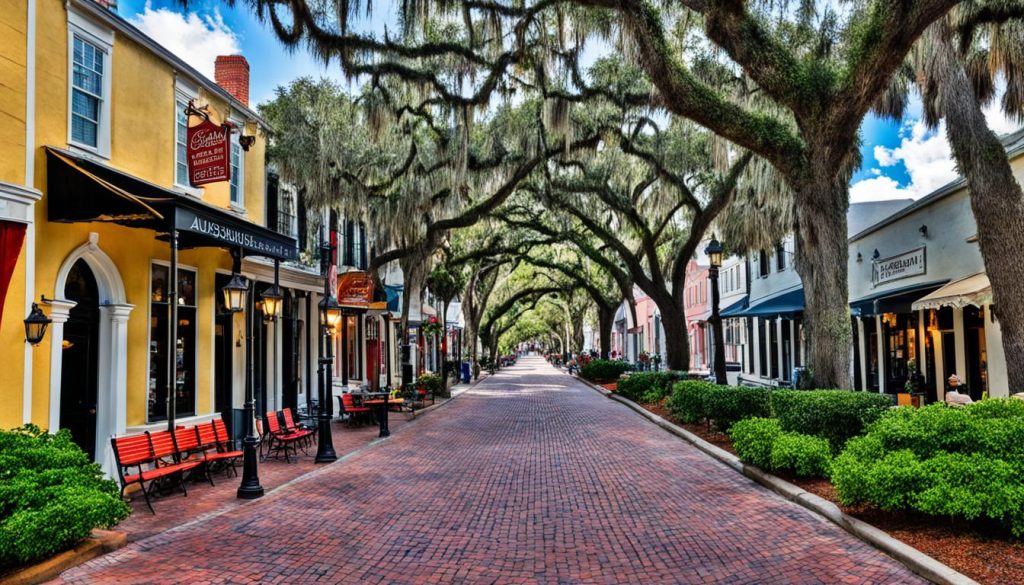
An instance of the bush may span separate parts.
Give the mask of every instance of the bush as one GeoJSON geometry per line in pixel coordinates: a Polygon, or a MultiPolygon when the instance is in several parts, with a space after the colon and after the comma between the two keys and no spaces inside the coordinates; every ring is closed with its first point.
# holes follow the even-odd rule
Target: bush
{"type": "Polygon", "coordinates": [[[424,373],[417,378],[417,385],[429,394],[437,396],[443,391],[441,374],[433,373],[424,373]]]}
{"type": "Polygon", "coordinates": [[[672,382],[678,379],[679,375],[674,372],[647,372],[645,373],[633,373],[619,381],[616,389],[617,393],[631,400],[647,403],[659,402],[668,395],[672,382]]]}
{"type": "Polygon", "coordinates": [[[868,503],[885,510],[913,510],[930,515],[961,518],[966,520],[985,519],[1001,523],[1017,537],[1024,537],[1024,483],[1020,479],[1024,466],[1024,418],[1019,407],[1006,401],[988,400],[966,408],[951,408],[938,403],[919,409],[907,407],[891,410],[870,426],[867,436],[850,440],[843,452],[833,463],[832,479],[843,504],[868,503]]]}
{"type": "Polygon", "coordinates": [[[72,440],[67,429],[52,436],[32,425],[9,431],[0,431],[0,568],[32,563],[72,547],[98,527],[110,527],[126,517],[131,511],[121,498],[117,483],[104,478],[99,468],[72,440]]]}
{"type": "Polygon", "coordinates": [[[732,425],[741,420],[753,417],[771,417],[770,400],[771,390],[763,388],[728,386],[715,386],[705,393],[703,406],[705,414],[718,429],[724,432],[729,430],[732,425]]]}
{"type": "Polygon", "coordinates": [[[743,462],[769,470],[772,464],[771,457],[773,444],[777,436],[783,432],[776,419],[756,417],[746,419],[738,422],[733,425],[729,432],[730,437],[737,455],[743,462]]]}
{"type": "Polygon", "coordinates": [[[612,382],[618,380],[619,376],[623,373],[631,370],[631,366],[627,362],[616,360],[595,359],[589,362],[580,369],[580,376],[592,382],[601,383],[612,382]]]}
{"type": "Polygon", "coordinates": [[[718,387],[710,382],[694,380],[683,380],[674,384],[672,393],[666,405],[671,416],[684,423],[689,424],[699,423],[705,420],[706,416],[704,408],[704,396],[718,387]]]}
{"type": "Polygon", "coordinates": [[[803,391],[782,390],[771,393],[771,409],[784,430],[823,438],[828,440],[833,450],[837,453],[850,438],[863,434],[866,427],[877,419],[892,406],[891,397],[881,394],[835,390],[825,390],[803,391]]]}
{"type": "Polygon", "coordinates": [[[827,440],[813,436],[790,432],[782,432],[775,437],[770,450],[771,469],[793,471],[797,476],[808,477],[828,477],[830,472],[832,457],[830,445],[827,440]]]}

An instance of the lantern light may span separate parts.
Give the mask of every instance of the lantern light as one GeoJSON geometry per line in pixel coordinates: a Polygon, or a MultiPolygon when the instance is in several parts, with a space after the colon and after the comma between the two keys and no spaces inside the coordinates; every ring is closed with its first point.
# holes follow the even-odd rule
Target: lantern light
{"type": "Polygon", "coordinates": [[[721,266],[722,262],[723,245],[717,240],[715,236],[713,235],[711,240],[705,249],[705,253],[708,255],[711,266],[717,268],[721,266]]]}
{"type": "Polygon", "coordinates": [[[326,328],[327,333],[330,335],[336,330],[341,320],[342,314],[342,309],[333,295],[329,294],[321,300],[319,304],[320,320],[321,326],[326,328]]]}
{"type": "Polygon", "coordinates": [[[34,346],[38,345],[43,339],[49,324],[52,322],[42,311],[36,303],[32,303],[30,314],[24,321],[26,341],[34,346]]]}
{"type": "Polygon", "coordinates": [[[233,274],[231,280],[223,288],[223,292],[226,306],[228,311],[234,313],[240,312],[244,310],[246,303],[246,298],[248,291],[248,283],[237,274],[233,274]]]}
{"type": "Polygon", "coordinates": [[[262,294],[264,317],[265,321],[274,321],[282,315],[283,294],[279,286],[275,284],[265,290],[262,294]]]}

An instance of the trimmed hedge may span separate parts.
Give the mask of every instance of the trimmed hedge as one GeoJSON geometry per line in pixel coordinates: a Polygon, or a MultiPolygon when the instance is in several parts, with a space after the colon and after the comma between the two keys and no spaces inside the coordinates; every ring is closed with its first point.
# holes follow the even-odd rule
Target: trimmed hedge
{"type": "Polygon", "coordinates": [[[632,366],[628,362],[617,360],[594,359],[590,361],[580,369],[580,376],[592,382],[601,383],[615,382],[621,374],[631,370],[632,366]]]}
{"type": "Polygon", "coordinates": [[[4,568],[32,563],[72,547],[88,535],[94,528],[111,526],[128,516],[130,509],[122,500],[116,483],[103,477],[101,470],[72,440],[66,428],[52,436],[32,424],[21,428],[0,432],[0,567],[4,568]]]}
{"type": "Polygon", "coordinates": [[[820,437],[828,440],[833,450],[837,453],[850,438],[863,434],[865,428],[893,406],[889,395],[839,390],[822,390],[806,391],[778,390],[771,393],[771,411],[779,420],[783,430],[820,437]]]}
{"type": "Polygon", "coordinates": [[[841,502],[847,505],[867,503],[884,510],[912,510],[929,515],[960,518],[967,520],[985,519],[1004,525],[1015,537],[1024,537],[1024,483],[1020,478],[1024,470],[1024,415],[1013,399],[991,399],[956,409],[937,403],[918,409],[907,407],[890,410],[872,425],[865,436],[852,439],[834,463],[832,478],[841,502]]]}
{"type": "Polygon", "coordinates": [[[683,380],[674,384],[671,396],[666,403],[667,408],[672,416],[684,423],[691,424],[702,422],[708,417],[704,408],[704,397],[718,386],[714,383],[696,380],[683,380]]]}
{"type": "Polygon", "coordinates": [[[756,417],[740,421],[733,425],[728,434],[733,442],[733,447],[737,455],[743,462],[766,469],[771,469],[772,462],[771,458],[773,442],[783,432],[776,419],[756,417]]]}
{"type": "Polygon", "coordinates": [[[715,385],[703,396],[703,406],[706,417],[720,430],[726,433],[733,424],[747,418],[756,417],[771,417],[771,411],[770,398],[772,390],[765,388],[728,386],[715,385]]]}
{"type": "Polygon", "coordinates": [[[621,395],[633,401],[648,403],[659,402],[669,394],[672,383],[680,377],[676,372],[642,372],[632,374],[618,381],[616,392],[621,395]]]}
{"type": "Polygon", "coordinates": [[[783,431],[777,419],[756,417],[745,419],[734,424],[729,432],[736,453],[743,462],[760,467],[766,470],[782,470],[791,471],[799,476],[825,477],[829,475],[832,459],[829,443],[824,439],[807,435],[783,431]]]}

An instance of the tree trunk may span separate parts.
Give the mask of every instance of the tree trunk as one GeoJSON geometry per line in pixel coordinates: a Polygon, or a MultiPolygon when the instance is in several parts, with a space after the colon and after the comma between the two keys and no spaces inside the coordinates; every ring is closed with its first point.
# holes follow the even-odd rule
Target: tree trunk
{"type": "Polygon", "coordinates": [[[847,232],[848,188],[842,179],[835,178],[833,169],[813,168],[808,171],[821,180],[814,180],[796,191],[797,240],[795,266],[803,283],[805,302],[803,319],[807,343],[807,359],[816,386],[820,388],[850,388],[850,347],[852,335],[848,298],[848,249],[847,232]]]}
{"type": "Polygon", "coordinates": [[[937,41],[933,46],[934,71],[937,76],[941,107],[947,124],[947,134],[960,171],[967,180],[971,205],[977,225],[979,245],[991,286],[1001,332],[1008,377],[1008,390],[1012,392],[1024,389],[1024,296],[1020,292],[1020,284],[1024,279],[1024,267],[1016,257],[1019,250],[1024,249],[1024,194],[1013,174],[1005,149],[997,137],[989,128],[962,63],[955,51],[949,30],[935,35],[937,41]]]}
{"type": "Polygon", "coordinates": [[[609,359],[611,348],[611,336],[614,323],[615,307],[609,308],[602,306],[598,306],[599,335],[600,351],[600,355],[601,359],[609,359]]]}
{"type": "Polygon", "coordinates": [[[690,352],[687,327],[684,310],[671,306],[665,306],[656,302],[661,312],[662,324],[665,331],[665,351],[664,362],[667,369],[684,372],[689,370],[690,352]]]}

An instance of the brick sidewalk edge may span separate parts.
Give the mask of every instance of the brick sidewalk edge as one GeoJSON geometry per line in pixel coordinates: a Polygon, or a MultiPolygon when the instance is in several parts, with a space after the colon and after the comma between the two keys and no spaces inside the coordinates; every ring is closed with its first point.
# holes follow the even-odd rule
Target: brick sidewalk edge
{"type": "Polygon", "coordinates": [[[844,513],[833,503],[780,478],[753,466],[744,464],[738,457],[702,439],[698,436],[649,411],[633,401],[595,385],[577,375],[577,379],[590,388],[607,397],[625,405],[668,432],[692,444],[700,450],[740,473],[787,499],[796,503],[841,527],[852,535],[873,546],[901,563],[913,572],[938,585],[979,585],[976,581],[875,527],[865,522],[844,513]]]}

